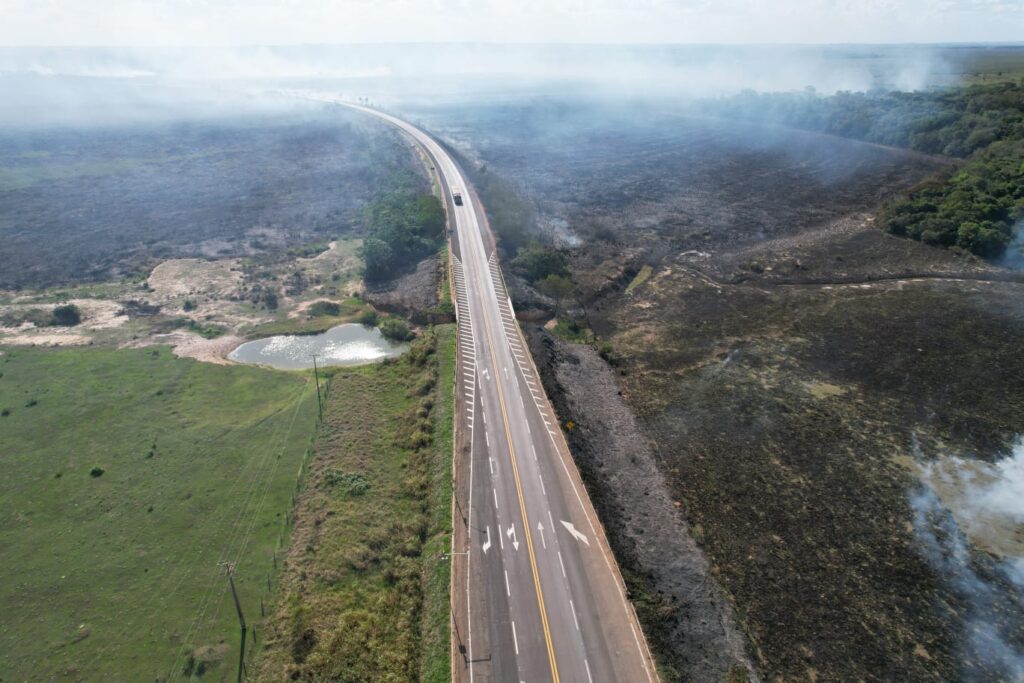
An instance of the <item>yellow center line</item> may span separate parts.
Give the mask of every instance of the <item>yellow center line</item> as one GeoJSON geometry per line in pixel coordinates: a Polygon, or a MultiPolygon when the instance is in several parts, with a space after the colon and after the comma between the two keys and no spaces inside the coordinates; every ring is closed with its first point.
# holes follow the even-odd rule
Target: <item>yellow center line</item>
{"type": "MultiPolygon", "coordinates": [[[[495,377],[496,384],[506,437],[509,449],[515,485],[526,537],[526,542],[532,573],[550,665],[554,683],[560,683],[559,674],[544,599],[534,552],[529,520],[526,509],[520,478],[516,461],[515,449],[513,444],[500,377],[495,377]]],[[[495,346],[487,318],[485,314],[484,328],[488,338],[490,355],[495,372],[499,372],[494,350],[495,346]]],[[[477,297],[483,310],[483,302],[478,290],[477,297]]]]}

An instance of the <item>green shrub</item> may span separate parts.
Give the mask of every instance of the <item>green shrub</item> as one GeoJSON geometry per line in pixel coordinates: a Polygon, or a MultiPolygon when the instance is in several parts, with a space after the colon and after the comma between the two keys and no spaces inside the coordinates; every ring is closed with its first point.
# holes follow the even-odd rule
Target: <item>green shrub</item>
{"type": "Polygon", "coordinates": [[[94,478],[102,477],[105,471],[102,467],[96,466],[90,470],[90,476],[94,478]]]}
{"type": "Polygon", "coordinates": [[[325,485],[333,489],[338,489],[345,495],[354,497],[363,495],[369,491],[370,487],[370,483],[365,476],[359,473],[353,473],[341,471],[329,471],[324,478],[325,485]]]}
{"type": "Polygon", "coordinates": [[[569,276],[568,266],[565,256],[560,252],[552,248],[535,244],[525,249],[520,249],[517,255],[512,261],[512,268],[528,279],[532,284],[551,276],[569,276]]]}
{"type": "Polygon", "coordinates": [[[367,309],[359,316],[358,322],[363,325],[369,327],[376,327],[378,323],[378,315],[376,311],[372,309],[367,309]]]}
{"type": "Polygon", "coordinates": [[[308,310],[308,314],[310,317],[333,316],[338,316],[341,312],[341,308],[339,304],[334,302],[321,300],[313,303],[308,310]]]}
{"type": "Polygon", "coordinates": [[[415,334],[411,331],[405,321],[394,317],[389,317],[380,322],[379,328],[384,337],[396,341],[402,342],[411,340],[415,338],[415,334]]]}
{"type": "Polygon", "coordinates": [[[80,309],[75,304],[66,304],[55,307],[53,311],[53,324],[57,326],[73,326],[78,325],[81,321],[82,317],[80,309]]]}

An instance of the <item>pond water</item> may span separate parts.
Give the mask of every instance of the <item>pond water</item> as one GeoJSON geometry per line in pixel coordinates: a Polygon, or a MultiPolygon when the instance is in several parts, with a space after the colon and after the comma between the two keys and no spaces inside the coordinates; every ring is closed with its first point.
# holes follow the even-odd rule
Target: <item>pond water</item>
{"type": "Polygon", "coordinates": [[[237,362],[262,365],[289,370],[313,368],[313,354],[319,366],[342,366],[359,365],[401,355],[409,348],[405,343],[394,343],[383,337],[379,329],[356,324],[344,324],[315,335],[279,335],[244,343],[230,353],[229,358],[237,362]]]}

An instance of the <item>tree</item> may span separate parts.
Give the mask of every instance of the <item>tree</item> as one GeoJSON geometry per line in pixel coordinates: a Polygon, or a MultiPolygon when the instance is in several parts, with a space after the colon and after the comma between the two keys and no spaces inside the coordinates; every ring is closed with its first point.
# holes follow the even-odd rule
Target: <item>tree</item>
{"type": "Polygon", "coordinates": [[[390,275],[394,256],[391,246],[383,240],[371,237],[364,240],[361,250],[365,265],[365,277],[369,280],[377,280],[384,279],[390,275]]]}
{"type": "Polygon", "coordinates": [[[64,304],[56,307],[53,311],[53,324],[60,326],[74,326],[79,324],[82,318],[80,309],[75,304],[64,304]]]}
{"type": "Polygon", "coordinates": [[[532,282],[537,282],[551,275],[560,275],[564,276],[568,274],[567,262],[563,254],[557,250],[537,245],[533,245],[526,249],[520,249],[517,255],[512,262],[513,268],[520,272],[532,282]]]}
{"type": "Polygon", "coordinates": [[[380,322],[379,328],[383,336],[394,341],[411,341],[415,336],[404,321],[398,318],[389,317],[380,322]]]}
{"type": "Polygon", "coordinates": [[[561,275],[550,275],[535,283],[536,288],[543,294],[555,300],[556,310],[560,310],[563,300],[572,296],[575,291],[575,287],[570,279],[561,275]]]}

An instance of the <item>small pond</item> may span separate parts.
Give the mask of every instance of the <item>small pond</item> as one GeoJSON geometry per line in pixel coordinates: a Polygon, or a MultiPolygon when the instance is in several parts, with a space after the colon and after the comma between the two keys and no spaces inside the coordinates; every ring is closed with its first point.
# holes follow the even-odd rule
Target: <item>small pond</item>
{"type": "Polygon", "coordinates": [[[343,324],[316,335],[279,335],[244,343],[230,353],[229,358],[237,362],[262,365],[289,370],[312,368],[314,354],[319,366],[342,366],[359,365],[401,355],[408,349],[408,344],[391,342],[382,335],[379,329],[356,324],[343,324]]]}

